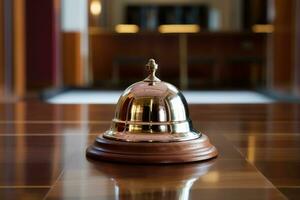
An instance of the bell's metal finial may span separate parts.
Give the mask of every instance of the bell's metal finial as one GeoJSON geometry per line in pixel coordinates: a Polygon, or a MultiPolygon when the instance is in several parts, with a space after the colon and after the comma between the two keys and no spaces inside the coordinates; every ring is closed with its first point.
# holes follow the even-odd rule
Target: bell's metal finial
{"type": "Polygon", "coordinates": [[[155,61],[154,59],[149,59],[148,63],[146,65],[147,68],[149,73],[148,77],[145,79],[144,80],[144,81],[149,82],[156,82],[161,80],[157,78],[155,72],[156,74],[157,68],[158,70],[158,65],[155,61]]]}

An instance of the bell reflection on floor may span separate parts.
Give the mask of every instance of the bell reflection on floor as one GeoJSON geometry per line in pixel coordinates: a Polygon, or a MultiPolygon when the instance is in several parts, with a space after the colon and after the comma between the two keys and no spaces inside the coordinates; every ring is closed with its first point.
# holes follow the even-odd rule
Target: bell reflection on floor
{"type": "Polygon", "coordinates": [[[115,186],[115,199],[173,199],[188,200],[189,198],[190,191],[195,181],[209,172],[216,160],[209,160],[211,161],[190,164],[168,165],[135,165],[135,166],[124,164],[118,164],[102,162],[101,163],[93,161],[94,166],[93,168],[112,180],[115,186]]]}

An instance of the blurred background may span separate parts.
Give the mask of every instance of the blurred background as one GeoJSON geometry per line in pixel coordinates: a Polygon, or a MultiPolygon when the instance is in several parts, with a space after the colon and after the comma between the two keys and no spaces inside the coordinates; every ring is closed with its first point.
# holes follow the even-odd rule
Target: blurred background
{"type": "Polygon", "coordinates": [[[300,2],[296,0],[45,0],[41,1],[29,0],[0,0],[0,101],[13,101],[24,98],[34,98],[38,96],[51,97],[71,90],[77,92],[90,90],[105,91],[121,91],[131,84],[144,78],[146,74],[145,65],[150,57],[156,59],[160,67],[158,73],[160,78],[177,86],[182,90],[195,91],[254,91],[274,99],[289,100],[300,100],[300,2]]]}

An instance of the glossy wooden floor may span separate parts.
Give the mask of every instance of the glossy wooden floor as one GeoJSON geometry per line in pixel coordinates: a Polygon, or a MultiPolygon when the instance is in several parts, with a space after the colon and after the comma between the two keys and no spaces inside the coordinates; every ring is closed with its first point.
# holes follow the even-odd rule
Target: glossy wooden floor
{"type": "Polygon", "coordinates": [[[97,135],[108,128],[114,111],[114,105],[51,105],[35,101],[12,104],[0,104],[0,199],[154,199],[271,199],[300,199],[300,105],[294,104],[246,105],[190,105],[190,112],[195,128],[207,134],[220,153],[219,158],[206,162],[189,164],[153,166],[131,165],[88,161],[85,157],[85,149],[97,135]]]}

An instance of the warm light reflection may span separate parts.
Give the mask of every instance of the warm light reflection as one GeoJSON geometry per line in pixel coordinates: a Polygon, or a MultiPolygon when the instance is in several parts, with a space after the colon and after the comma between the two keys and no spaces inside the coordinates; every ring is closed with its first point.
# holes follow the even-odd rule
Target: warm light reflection
{"type": "Polygon", "coordinates": [[[200,31],[200,26],[195,24],[167,24],[165,25],[160,25],[158,29],[159,32],[162,33],[195,33],[200,31]]]}
{"type": "Polygon", "coordinates": [[[274,25],[270,24],[257,24],[252,26],[252,31],[256,33],[270,33],[274,32],[274,25]]]}
{"type": "Polygon", "coordinates": [[[99,15],[100,15],[102,9],[101,2],[98,0],[93,0],[90,5],[90,10],[91,14],[96,16],[99,15]]]}
{"type": "Polygon", "coordinates": [[[115,31],[118,33],[137,33],[139,31],[139,27],[137,25],[131,24],[119,24],[115,26],[115,31]]]}
{"type": "Polygon", "coordinates": [[[251,135],[248,138],[248,146],[247,157],[248,161],[253,162],[255,161],[255,141],[256,143],[255,139],[256,140],[255,136],[251,135]]]}
{"type": "Polygon", "coordinates": [[[212,171],[208,173],[202,177],[202,180],[205,182],[211,183],[215,183],[219,181],[220,176],[219,172],[215,171],[212,171]]]}

